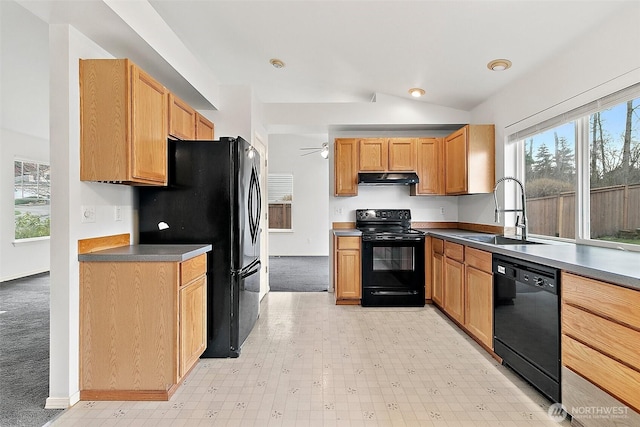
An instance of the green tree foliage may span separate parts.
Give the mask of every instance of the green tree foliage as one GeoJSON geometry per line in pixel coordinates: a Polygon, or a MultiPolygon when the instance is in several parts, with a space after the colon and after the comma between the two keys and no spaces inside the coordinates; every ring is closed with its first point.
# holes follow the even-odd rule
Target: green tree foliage
{"type": "Polygon", "coordinates": [[[47,236],[50,236],[50,218],[45,218],[28,213],[20,213],[16,211],[15,214],[15,239],[22,239],[47,236]]]}

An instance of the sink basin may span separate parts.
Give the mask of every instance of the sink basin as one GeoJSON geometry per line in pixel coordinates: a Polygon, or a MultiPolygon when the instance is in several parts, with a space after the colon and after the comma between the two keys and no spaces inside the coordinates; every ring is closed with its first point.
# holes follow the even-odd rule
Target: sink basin
{"type": "Polygon", "coordinates": [[[497,245],[521,245],[542,244],[541,242],[537,242],[528,240],[524,240],[517,238],[513,238],[500,235],[466,235],[464,236],[457,236],[462,238],[479,242],[492,244],[497,245]]]}

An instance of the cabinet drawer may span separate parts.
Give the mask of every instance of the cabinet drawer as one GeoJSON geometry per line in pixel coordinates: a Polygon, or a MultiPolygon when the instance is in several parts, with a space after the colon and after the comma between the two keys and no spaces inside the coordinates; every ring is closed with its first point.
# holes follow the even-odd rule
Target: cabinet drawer
{"type": "Polygon", "coordinates": [[[186,284],[190,282],[196,278],[206,273],[207,263],[206,254],[202,254],[181,263],[181,278],[180,282],[181,286],[186,284]]]}
{"type": "Polygon", "coordinates": [[[492,274],[492,254],[484,251],[469,247],[466,247],[464,257],[465,255],[465,262],[467,265],[492,274]]]}
{"type": "Polygon", "coordinates": [[[563,273],[562,280],[562,294],[563,302],[584,308],[589,311],[618,322],[640,329],[640,295],[640,291],[622,287],[568,273],[563,273]]]}
{"type": "Polygon", "coordinates": [[[360,237],[339,237],[338,236],[337,241],[338,250],[355,249],[357,250],[360,249],[360,237]]]}
{"type": "Polygon", "coordinates": [[[464,261],[464,246],[460,244],[453,243],[448,241],[444,241],[444,254],[449,258],[462,262],[464,261]]]}
{"type": "Polygon", "coordinates": [[[443,240],[434,238],[432,241],[433,249],[434,252],[440,254],[444,254],[444,244],[443,240]]]}
{"type": "Polygon", "coordinates": [[[587,379],[637,411],[640,407],[640,395],[637,391],[637,384],[640,384],[640,373],[563,334],[562,339],[562,364],[587,379]]]}
{"type": "Polygon", "coordinates": [[[569,305],[563,303],[562,310],[562,333],[570,336],[605,354],[631,366],[640,367],[640,332],[569,305]]]}

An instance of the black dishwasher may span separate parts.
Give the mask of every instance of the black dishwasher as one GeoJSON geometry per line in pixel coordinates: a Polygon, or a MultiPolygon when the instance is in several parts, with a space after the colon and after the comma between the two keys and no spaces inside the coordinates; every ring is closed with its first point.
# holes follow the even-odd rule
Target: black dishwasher
{"type": "Polygon", "coordinates": [[[503,359],[503,364],[511,368],[554,402],[561,402],[560,377],[560,275],[557,269],[502,255],[493,254],[494,293],[494,352],[503,359]]]}

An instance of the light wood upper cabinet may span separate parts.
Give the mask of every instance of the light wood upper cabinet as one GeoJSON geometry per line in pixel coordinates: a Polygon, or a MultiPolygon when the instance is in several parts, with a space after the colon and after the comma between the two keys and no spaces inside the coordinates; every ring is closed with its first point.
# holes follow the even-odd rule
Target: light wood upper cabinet
{"type": "Polygon", "coordinates": [[[410,195],[439,195],[444,194],[444,174],[442,154],[442,138],[417,138],[417,173],[419,177],[419,183],[410,187],[410,195]]]}
{"type": "Polygon", "coordinates": [[[358,169],[358,141],[354,138],[339,138],[334,140],[334,196],[356,196],[358,193],[357,181],[358,169]]]}
{"type": "Polygon", "coordinates": [[[417,162],[416,160],[417,154],[416,148],[417,144],[417,138],[390,138],[388,141],[388,171],[415,171],[417,162]]]}
{"type": "Polygon", "coordinates": [[[365,138],[359,140],[359,171],[366,172],[409,171],[416,171],[416,138],[365,138]]]}
{"type": "Polygon", "coordinates": [[[81,112],[80,179],[84,181],[101,181],[147,185],[167,185],[167,126],[168,91],[149,75],[127,59],[93,59],[80,61],[80,108],[81,112]]]}
{"type": "Polygon", "coordinates": [[[464,194],[487,193],[492,192],[495,181],[495,138],[494,125],[467,125],[444,138],[444,146],[445,194],[464,194]]]}
{"type": "Polygon", "coordinates": [[[175,95],[169,92],[169,135],[178,139],[187,140],[194,140],[196,137],[196,118],[197,114],[195,110],[190,106],[175,95]]]}
{"type": "Polygon", "coordinates": [[[205,117],[198,113],[196,114],[195,140],[214,140],[214,124],[205,117]]]}
{"type": "Polygon", "coordinates": [[[360,237],[342,236],[335,238],[335,267],[336,271],[335,280],[335,285],[336,303],[346,302],[359,303],[361,298],[361,272],[360,237]]]}
{"type": "Polygon", "coordinates": [[[383,138],[366,138],[359,140],[359,171],[374,172],[383,172],[387,170],[388,166],[388,146],[387,139],[383,138]]]}

